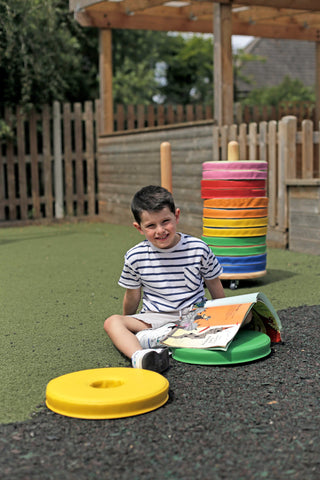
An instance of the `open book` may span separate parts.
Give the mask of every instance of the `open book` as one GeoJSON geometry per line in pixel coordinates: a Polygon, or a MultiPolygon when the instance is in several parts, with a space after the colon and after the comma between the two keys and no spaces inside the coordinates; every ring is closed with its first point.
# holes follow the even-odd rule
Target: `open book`
{"type": "Polygon", "coordinates": [[[260,331],[267,334],[273,343],[281,342],[281,323],[277,313],[268,298],[261,292],[248,294],[212,300],[208,300],[203,307],[196,308],[189,313],[179,326],[173,329],[170,333],[161,343],[169,347],[179,348],[189,348],[212,349],[226,350],[242,325],[246,323],[249,312],[252,312],[252,320],[244,328],[260,331]]]}

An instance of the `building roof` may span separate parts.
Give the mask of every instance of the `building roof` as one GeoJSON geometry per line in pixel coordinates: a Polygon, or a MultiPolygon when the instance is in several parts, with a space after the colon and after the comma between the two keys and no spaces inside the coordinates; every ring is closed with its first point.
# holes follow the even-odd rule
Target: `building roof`
{"type": "Polygon", "coordinates": [[[239,92],[248,92],[253,89],[278,85],[283,81],[284,77],[288,76],[292,79],[298,79],[306,86],[314,86],[316,81],[315,75],[316,69],[316,50],[314,42],[293,40],[279,39],[256,38],[243,49],[247,53],[263,57],[263,61],[256,60],[248,62],[241,68],[241,72],[245,77],[249,77],[253,82],[251,85],[240,80],[237,80],[237,87],[239,92]]]}

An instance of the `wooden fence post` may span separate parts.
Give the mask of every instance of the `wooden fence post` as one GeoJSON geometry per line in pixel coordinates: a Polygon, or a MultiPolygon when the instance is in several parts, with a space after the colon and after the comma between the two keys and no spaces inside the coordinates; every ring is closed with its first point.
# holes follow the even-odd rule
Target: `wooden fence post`
{"type": "Polygon", "coordinates": [[[86,151],[87,173],[87,191],[88,213],[89,216],[93,216],[95,213],[95,178],[94,171],[95,173],[94,162],[94,142],[93,119],[92,102],[88,101],[85,104],[85,122],[86,144],[86,151]]]}
{"type": "Polygon", "coordinates": [[[239,159],[241,160],[245,160],[248,158],[247,149],[247,126],[245,123],[241,123],[239,127],[239,135],[238,139],[239,143],[239,159]]]}
{"type": "Polygon", "coordinates": [[[54,142],[53,146],[54,156],[54,175],[55,197],[55,217],[59,219],[63,218],[64,214],[63,201],[63,181],[62,158],[62,153],[61,130],[61,122],[60,103],[56,100],[53,105],[53,138],[54,142]]]}
{"type": "Polygon", "coordinates": [[[285,148],[284,171],[285,176],[284,181],[285,181],[289,178],[297,178],[296,146],[297,122],[297,117],[293,116],[286,116],[279,122],[279,126],[283,123],[285,126],[285,130],[284,137],[280,139],[281,135],[279,130],[279,143],[282,139],[285,143],[284,148],[285,148]]]}
{"type": "Polygon", "coordinates": [[[257,160],[258,156],[257,155],[257,123],[254,122],[249,124],[249,160],[257,160]]]}
{"type": "Polygon", "coordinates": [[[313,165],[314,150],[313,137],[313,122],[307,119],[302,121],[302,179],[312,179],[313,177],[314,166],[313,165]]]}
{"type": "Polygon", "coordinates": [[[50,120],[50,110],[48,105],[44,105],[42,112],[42,126],[43,148],[43,160],[44,182],[45,204],[45,217],[51,219],[53,215],[53,206],[52,183],[52,176],[51,163],[52,159],[51,154],[51,143],[50,120]]]}
{"type": "Polygon", "coordinates": [[[41,217],[40,206],[40,190],[39,167],[38,156],[37,133],[37,123],[36,112],[34,108],[30,111],[29,119],[29,123],[30,129],[29,136],[30,146],[31,168],[32,194],[33,214],[33,218],[37,219],[41,217]]]}
{"type": "MultiPolygon", "coordinates": [[[[10,220],[16,220],[15,193],[15,183],[14,160],[14,146],[13,142],[10,138],[7,142],[6,162],[7,164],[7,181],[8,185],[7,187],[8,191],[9,209],[9,216],[10,220]]],[[[12,121],[13,117],[12,110],[6,107],[5,114],[5,120],[8,125],[12,128],[12,121]]]]}
{"type": "Polygon", "coordinates": [[[220,159],[220,140],[219,135],[220,131],[218,126],[213,126],[213,156],[212,160],[215,161],[219,161],[220,159]]]}
{"type": "Polygon", "coordinates": [[[20,107],[17,107],[16,113],[17,123],[17,151],[19,170],[19,181],[20,203],[20,214],[22,220],[27,220],[28,216],[28,208],[27,187],[26,166],[25,143],[25,136],[24,123],[25,117],[20,107]]]}
{"type": "Polygon", "coordinates": [[[286,181],[290,173],[293,174],[296,162],[296,139],[297,119],[293,116],[286,116],[279,123],[279,151],[278,174],[278,206],[277,210],[278,216],[278,228],[283,232],[287,231],[288,227],[288,203],[287,186],[286,181]]]}
{"type": "Polygon", "coordinates": [[[267,122],[262,120],[259,124],[259,160],[267,161],[267,122]]]}
{"type": "Polygon", "coordinates": [[[268,216],[268,222],[269,226],[276,228],[277,218],[277,164],[277,123],[274,119],[268,123],[268,147],[267,151],[268,157],[268,195],[269,199],[268,216]]]}

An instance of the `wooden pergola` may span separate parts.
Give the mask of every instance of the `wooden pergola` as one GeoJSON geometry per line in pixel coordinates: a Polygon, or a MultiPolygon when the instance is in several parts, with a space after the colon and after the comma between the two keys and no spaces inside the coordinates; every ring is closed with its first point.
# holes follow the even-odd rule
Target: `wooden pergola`
{"type": "Polygon", "coordinates": [[[112,29],[137,29],[165,31],[208,33],[214,34],[214,117],[218,125],[233,124],[233,76],[231,35],[244,35],[271,38],[304,40],[316,42],[316,120],[320,121],[320,0],[228,0],[188,0],[184,1],[144,0],[69,0],[70,9],[79,23],[83,26],[96,27],[100,29],[100,96],[102,103],[102,117],[103,133],[111,133],[113,128],[112,71],[112,29]]]}

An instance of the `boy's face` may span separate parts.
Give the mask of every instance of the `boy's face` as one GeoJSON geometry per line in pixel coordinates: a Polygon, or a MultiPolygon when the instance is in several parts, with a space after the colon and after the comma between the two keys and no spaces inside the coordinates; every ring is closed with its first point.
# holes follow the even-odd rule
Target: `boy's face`
{"type": "Polygon", "coordinates": [[[140,225],[136,222],[132,223],[142,235],[156,247],[162,249],[166,249],[174,247],[180,241],[180,236],[177,232],[177,226],[180,214],[180,210],[177,208],[175,214],[171,212],[169,208],[167,206],[158,212],[142,211],[140,225]]]}

